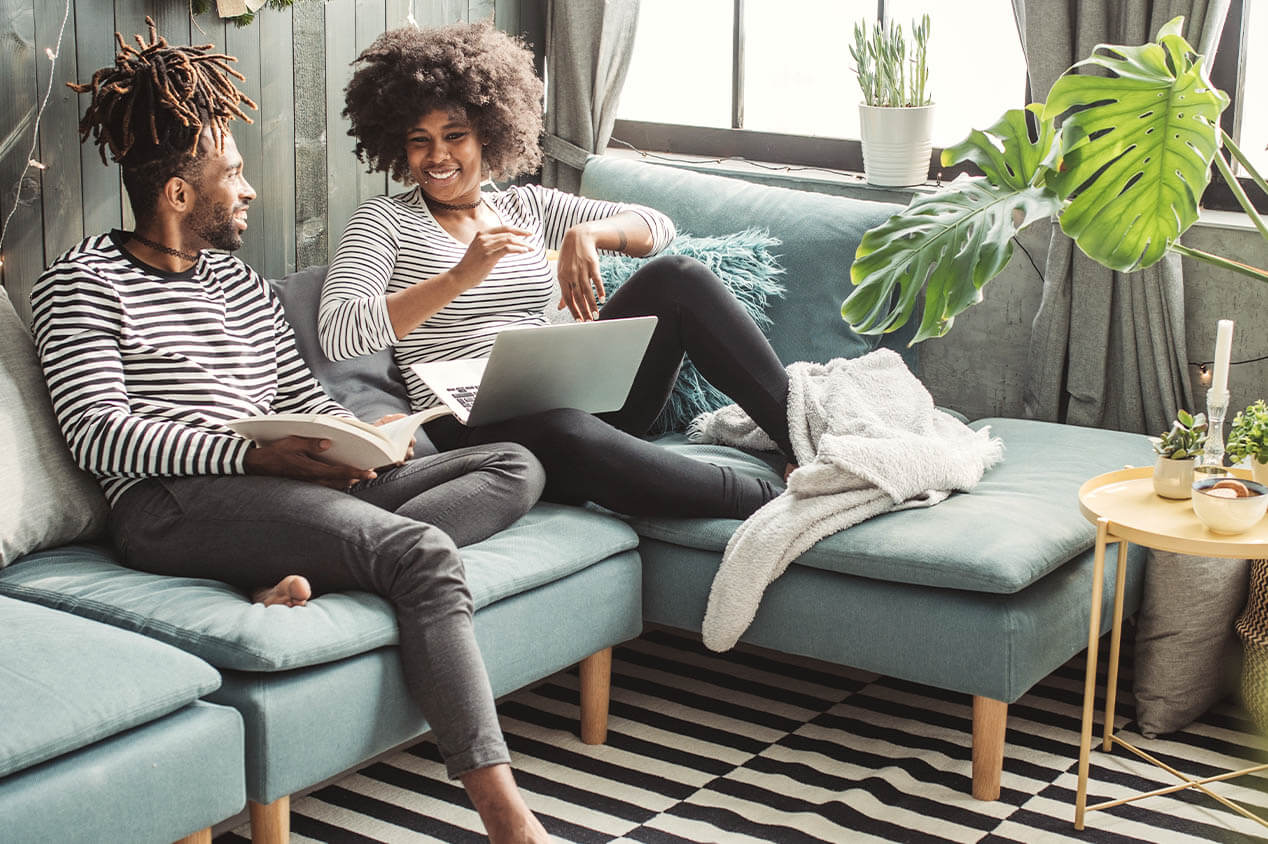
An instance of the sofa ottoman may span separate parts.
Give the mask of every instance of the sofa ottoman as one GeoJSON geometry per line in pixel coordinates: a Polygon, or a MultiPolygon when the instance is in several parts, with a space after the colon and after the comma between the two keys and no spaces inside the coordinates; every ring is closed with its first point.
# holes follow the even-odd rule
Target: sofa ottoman
{"type": "Polygon", "coordinates": [[[32,604],[0,597],[0,624],[5,640],[0,662],[0,839],[13,844],[52,842],[168,842],[200,832],[209,841],[209,826],[240,811],[244,803],[242,719],[234,709],[201,701],[221,684],[217,672],[202,660],[152,639],[32,604]]]}
{"type": "MultiPolygon", "coordinates": [[[[290,794],[347,770],[426,731],[427,723],[407,693],[395,645],[397,630],[392,607],[377,595],[355,592],[322,595],[300,608],[254,606],[240,593],[219,581],[151,575],[122,567],[106,547],[78,544],[31,554],[0,572],[0,593],[142,633],[197,655],[221,671],[223,683],[208,699],[235,708],[246,722],[245,781],[255,841],[287,840],[290,794]]],[[[505,694],[582,661],[582,718],[587,742],[602,741],[607,705],[610,646],[637,636],[642,628],[641,571],[634,532],[618,519],[576,508],[542,503],[508,529],[461,551],[476,607],[475,626],[495,695],[505,694]]]]}

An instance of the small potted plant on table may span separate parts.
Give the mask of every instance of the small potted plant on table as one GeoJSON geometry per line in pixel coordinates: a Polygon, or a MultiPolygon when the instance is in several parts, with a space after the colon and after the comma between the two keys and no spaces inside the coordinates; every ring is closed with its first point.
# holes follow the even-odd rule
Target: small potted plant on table
{"type": "Polygon", "coordinates": [[[1262,399],[1250,405],[1236,415],[1231,426],[1226,451],[1235,462],[1249,457],[1250,466],[1254,480],[1268,485],[1268,404],[1262,399]]]}
{"type": "Polygon", "coordinates": [[[1153,485],[1157,494],[1163,497],[1175,499],[1186,499],[1192,496],[1193,470],[1197,457],[1203,452],[1207,433],[1207,421],[1204,413],[1192,415],[1181,408],[1170,430],[1155,438],[1151,438],[1157,457],[1153,475],[1153,485]]]}

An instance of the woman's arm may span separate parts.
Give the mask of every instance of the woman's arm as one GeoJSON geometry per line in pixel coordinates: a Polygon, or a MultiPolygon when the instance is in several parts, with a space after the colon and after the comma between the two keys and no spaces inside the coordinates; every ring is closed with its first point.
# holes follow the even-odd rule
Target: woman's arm
{"type": "Polygon", "coordinates": [[[498,226],[477,233],[456,265],[430,278],[419,280],[406,289],[389,294],[386,299],[387,311],[397,340],[404,337],[462,293],[480,284],[488,275],[500,259],[509,254],[530,252],[532,247],[524,240],[532,233],[516,227],[498,226]]]}
{"type": "Polygon", "coordinates": [[[547,248],[559,248],[560,254],[557,271],[561,294],[558,308],[568,307],[576,320],[597,319],[599,305],[605,298],[599,267],[598,250],[602,249],[638,257],[654,255],[666,247],[676,234],[673,222],[663,213],[644,206],[586,198],[543,187],[529,187],[529,191],[540,204],[547,248]]]}
{"type": "Polygon", "coordinates": [[[654,247],[653,232],[647,221],[640,215],[632,211],[624,211],[603,219],[578,223],[565,231],[560,250],[557,272],[561,295],[558,309],[567,307],[579,322],[598,318],[598,306],[605,301],[606,295],[600,271],[598,250],[602,249],[639,257],[647,255],[654,247]]]}
{"type": "Polygon", "coordinates": [[[437,267],[423,269],[407,288],[387,293],[387,288],[395,269],[403,235],[390,199],[381,196],[364,202],[353,215],[343,235],[324,284],[318,316],[319,339],[324,353],[334,361],[373,353],[393,345],[465,291],[479,284],[505,254],[531,251],[524,238],[531,233],[515,227],[500,226],[478,233],[465,250],[450,238],[440,242],[419,244],[434,258],[437,267]]]}

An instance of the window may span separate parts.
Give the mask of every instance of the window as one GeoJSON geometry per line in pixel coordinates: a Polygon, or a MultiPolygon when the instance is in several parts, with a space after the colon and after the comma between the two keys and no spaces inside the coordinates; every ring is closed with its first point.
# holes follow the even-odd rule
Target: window
{"type": "Polygon", "coordinates": [[[1025,103],[1025,65],[1010,0],[977,0],[968,16],[963,5],[910,0],[709,0],[643,0],[630,70],[621,98],[615,138],[641,148],[766,160],[861,171],[857,104],[861,99],[849,51],[855,21],[866,20],[869,27],[879,13],[908,29],[912,20],[928,10],[932,27],[929,59],[932,96],[936,104],[933,145],[940,147],[961,141],[973,126],[990,125],[1003,111],[1025,103]],[[987,51],[973,45],[991,44],[987,51]]]}
{"type": "MultiPolygon", "coordinates": [[[[879,13],[907,28],[911,20],[928,9],[932,25],[929,60],[935,112],[934,145],[938,148],[961,141],[972,127],[985,128],[1007,109],[1026,102],[1025,65],[1011,0],[931,3],[919,0],[642,0],[630,72],[621,99],[613,144],[626,143],[642,149],[766,161],[861,172],[857,106],[860,96],[848,50],[855,21],[866,19],[869,26],[879,13]]],[[[1268,102],[1268,52],[1249,50],[1250,43],[1268,44],[1268,1],[1232,0],[1212,75],[1213,82],[1233,98],[1223,117],[1224,126],[1261,173],[1268,173],[1268,109],[1249,107],[1268,102]]],[[[1217,174],[1202,200],[1205,207],[1241,210],[1231,192],[1217,174]]],[[[1240,182],[1261,210],[1268,211],[1268,197],[1245,178],[1240,182]]]]}
{"type": "MultiPolygon", "coordinates": [[[[1268,61],[1262,48],[1254,52],[1248,48],[1253,43],[1263,44],[1268,35],[1268,3],[1232,0],[1211,74],[1212,82],[1230,95],[1232,102],[1222,115],[1222,125],[1261,175],[1268,175],[1268,113],[1261,106],[1268,97],[1268,61]]],[[[1241,207],[1217,171],[1202,200],[1205,207],[1223,210],[1241,211],[1241,207]]],[[[1260,212],[1268,212],[1268,196],[1246,176],[1238,180],[1260,212]]],[[[1233,171],[1240,175],[1238,167],[1233,171]]]]}

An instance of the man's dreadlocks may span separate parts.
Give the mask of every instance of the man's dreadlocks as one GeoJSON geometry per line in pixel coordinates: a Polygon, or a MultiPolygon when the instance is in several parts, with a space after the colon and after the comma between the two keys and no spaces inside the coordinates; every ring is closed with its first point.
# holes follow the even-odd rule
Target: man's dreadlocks
{"type": "Polygon", "coordinates": [[[229,77],[244,81],[244,76],[228,64],[238,60],[226,54],[209,52],[215,45],[173,46],[157,34],[154,22],[148,16],[149,44],[136,34],[136,49],[115,32],[119,48],[114,65],[98,70],[87,84],[67,83],[77,93],[90,93],[93,97],[79,125],[81,141],[93,135],[104,164],[108,147],[113,160],[119,163],[136,213],[152,212],[158,191],[170,177],[187,175],[196,156],[200,135],[207,128],[218,152],[222,151],[229,121],[236,118],[252,123],[239,104],[257,109],[256,103],[240,91],[229,77]]]}

